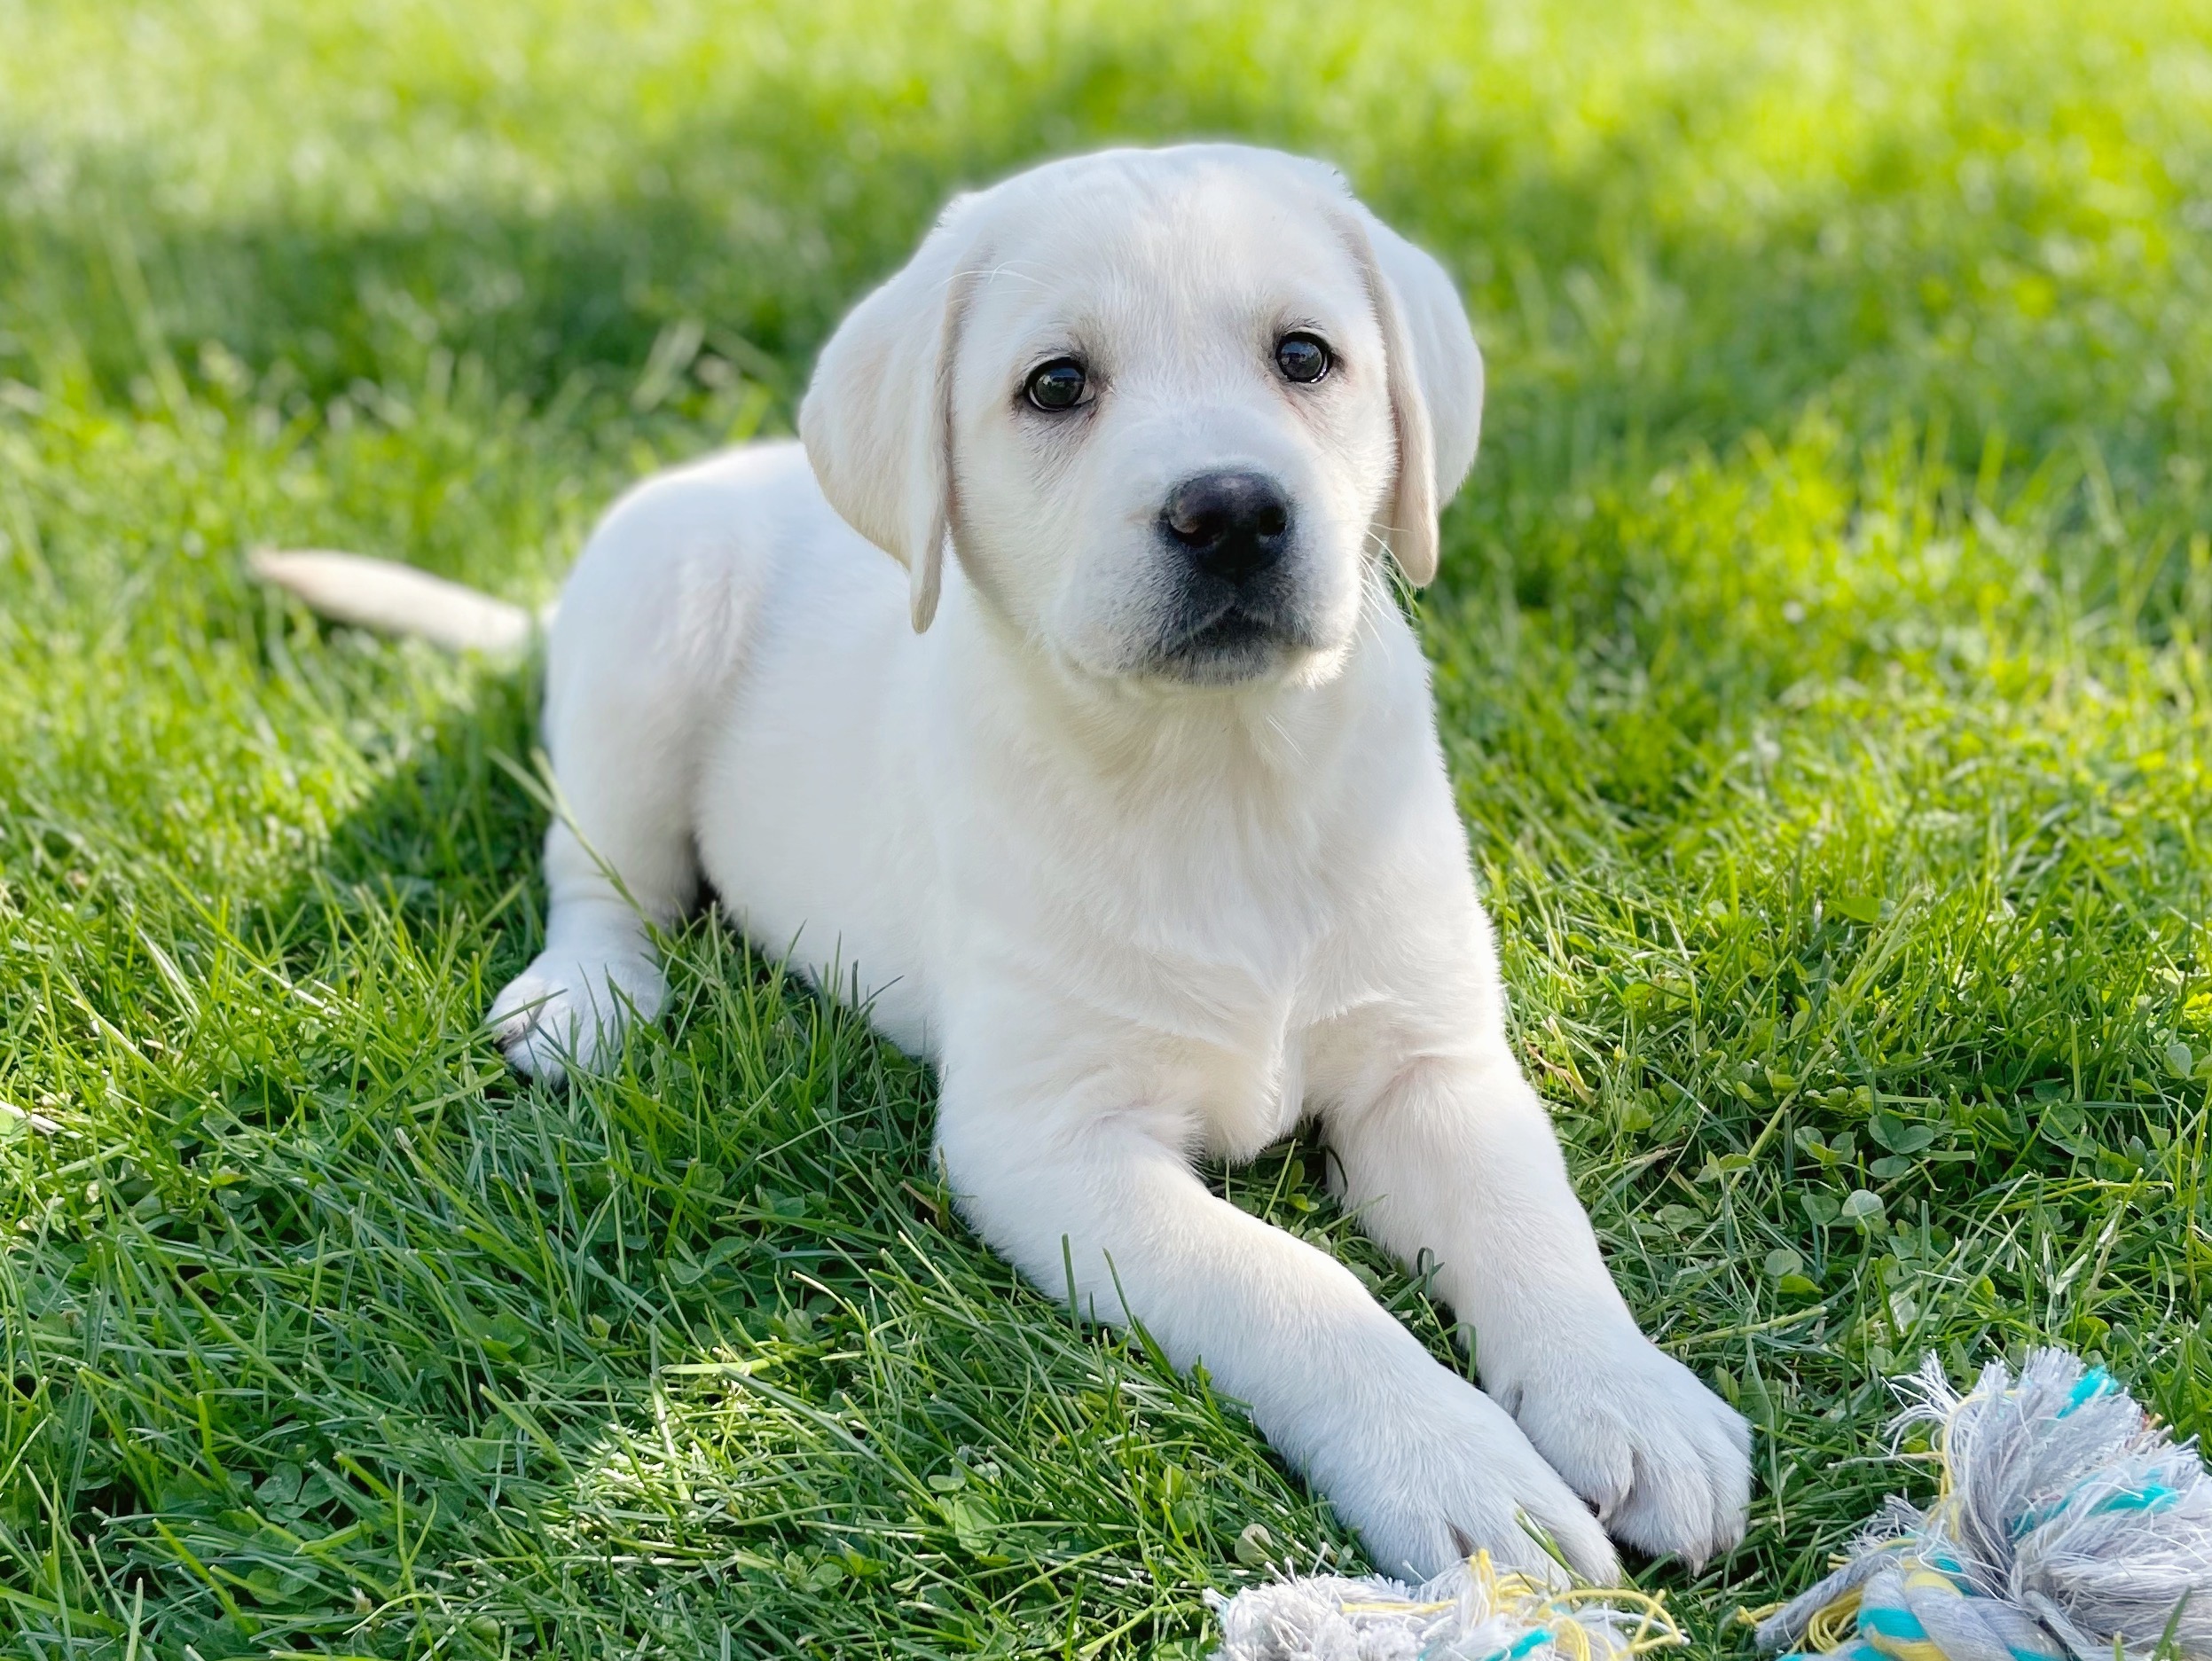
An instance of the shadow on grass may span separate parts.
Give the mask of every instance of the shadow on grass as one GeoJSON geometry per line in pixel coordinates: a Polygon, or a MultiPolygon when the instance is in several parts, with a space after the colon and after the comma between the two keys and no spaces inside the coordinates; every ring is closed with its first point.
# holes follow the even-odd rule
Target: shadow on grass
{"type": "MultiPolygon", "coordinates": [[[[2204,394],[2192,383],[2148,398],[2136,364],[2188,358],[2212,285],[2201,258],[2134,265],[2118,289],[2098,261],[2015,294],[2007,277],[2051,237],[2098,232],[2065,183],[2016,167],[1991,200],[1961,195],[1951,133],[1863,132],[1818,181],[1765,181],[1757,208],[1724,192],[1685,200],[1672,171],[1700,121],[1752,95],[1728,68],[1683,75],[1567,160],[1438,91],[1412,89],[1356,143],[1269,76],[1235,74],[1188,44],[1067,27],[1047,59],[985,56],[965,103],[910,106],[898,90],[817,79],[812,67],[757,71],[745,96],[615,140],[620,162],[595,162],[549,205],[436,179],[418,194],[390,185],[372,211],[347,214],[296,191],[255,211],[179,211],[153,158],[112,151],[79,157],[67,208],[28,215],[0,253],[0,282],[34,326],[0,346],[0,367],[35,380],[83,372],[114,397],[146,376],[156,341],[192,377],[201,342],[219,341],[297,409],[327,405],[355,389],[420,380],[440,349],[479,359],[499,390],[545,404],[581,377],[635,381],[670,329],[698,322],[789,402],[814,349],[853,297],[903,259],[947,196],[1045,156],[1109,144],[1220,135],[1345,157],[1378,209],[1442,255],[1468,286],[1494,365],[1489,490],[1515,533],[1590,475],[1632,473],[1785,422],[1817,396],[1871,436],[1898,417],[1939,425],[1957,461],[1972,467],[1993,434],[2034,457],[2062,435],[2095,426],[2115,472],[2151,476],[2177,440],[2205,429],[2204,394]]],[[[0,154],[0,175],[31,176],[43,159],[0,154]]]]}

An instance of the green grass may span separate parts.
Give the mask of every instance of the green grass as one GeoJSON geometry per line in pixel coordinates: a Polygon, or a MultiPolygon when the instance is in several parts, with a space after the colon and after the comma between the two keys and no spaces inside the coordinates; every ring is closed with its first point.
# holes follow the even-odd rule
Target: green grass
{"type": "MultiPolygon", "coordinates": [[[[1578,7],[808,4],[0,4],[0,1649],[31,1657],[1196,1655],[1250,1524],[1306,1561],[1354,1546],[1220,1399],[1024,1289],[952,1219],[929,1163],[927,1075],[702,921],[678,942],[674,1015],[609,1077],[565,1093],[519,1086],[473,1024],[539,933],[527,678],[317,625],[250,586],[240,555],[263,542],[394,554],[521,596],[547,592],[602,503],[642,470],[788,421],[814,346],[862,285],[899,260],[947,191],[1045,153],[1114,138],[1235,132],[1326,154],[1463,278],[1494,374],[1486,449],[1424,608],[1447,737],[1526,1046],[1629,1297],[1650,1328],[1758,1422],[1760,1488],[1745,1548],[1700,1574],[1650,1565],[1708,1654],[1745,1649],[1734,1611],[1800,1588],[1882,1493],[1926,1477],[1882,1461],[1886,1375],[1933,1349],[1954,1371],[2043,1340],[2099,1352],[2184,1432],[2212,1425],[2212,1205],[2201,1184],[2212,1062],[2212,15],[2185,4],[1578,7]]],[[[1310,1148],[1220,1179],[1236,1201],[1333,1245],[1447,1354],[1439,1316],[1322,1198],[1310,1148]]]]}

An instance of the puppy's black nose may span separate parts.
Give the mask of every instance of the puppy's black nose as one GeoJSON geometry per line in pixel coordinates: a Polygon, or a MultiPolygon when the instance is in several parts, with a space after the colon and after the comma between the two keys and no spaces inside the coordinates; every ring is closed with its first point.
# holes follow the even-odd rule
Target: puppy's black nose
{"type": "Polygon", "coordinates": [[[1291,518],[1290,505],[1279,485],[1264,474],[1248,471],[1220,471],[1197,475],[1177,487],[1167,498],[1160,521],[1167,536],[1186,551],[1193,564],[1207,574],[1232,582],[1242,581],[1275,563],[1287,548],[1291,518]]]}

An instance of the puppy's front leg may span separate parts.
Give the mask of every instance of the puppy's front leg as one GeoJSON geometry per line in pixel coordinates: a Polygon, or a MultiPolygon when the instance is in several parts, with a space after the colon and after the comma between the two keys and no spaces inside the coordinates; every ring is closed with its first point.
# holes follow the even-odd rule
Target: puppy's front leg
{"type": "Polygon", "coordinates": [[[1500,1406],[1438,1362],[1333,1258],[1209,1194],[1184,1156],[1191,1120],[1173,1109],[1146,1105],[1141,1082],[1110,1062],[1063,1058],[1055,1094],[1035,1094],[1050,1078],[953,1053],[945,1064],[940,1148],[952,1182],[977,1229],[1050,1297],[1074,1295],[1086,1312],[1112,1322],[1137,1320],[1180,1368],[1204,1361],[1218,1388],[1248,1404],[1260,1430],[1361,1534],[1376,1561],[1391,1572],[1425,1579],[1458,1558],[1455,1529],[1505,1563],[1541,1572],[1544,1558],[1518,1515],[1549,1531],[1580,1571],[1602,1581],[1618,1566],[1603,1531],[1500,1406]]]}
{"type": "Polygon", "coordinates": [[[1743,1420],[1643,1336],[1608,1274],[1587,1216],[1573,1191],[1549,1116],[1498,1034],[1467,1055],[1427,1057],[1403,1065],[1380,1091],[1333,1109],[1328,1128],[1353,1203],[1371,1235],[1406,1261],[1433,1253],[1439,1291],[1476,1329],[1482,1381],[1555,1468],[1593,1505],[1613,1535],[1644,1550],[1701,1560],[1741,1539],[1749,1502],[1749,1432],[1743,1420]]]}
{"type": "Polygon", "coordinates": [[[585,846],[569,823],[556,822],[547,835],[548,920],[545,946],[525,970],[501,991],[486,1016],[487,1024],[511,1064],[525,1075],[558,1081],[571,1063],[588,1069],[614,1050],[631,1017],[652,1020],[659,1011],[667,990],[647,925],[672,922],[682,901],[667,902],[671,883],[641,897],[624,889],[645,862],[632,858],[627,870],[613,864],[613,857],[585,846]]]}
{"type": "Polygon", "coordinates": [[[713,715],[721,661],[736,645],[692,624],[697,614],[717,616],[718,567],[677,538],[662,543],[639,537],[618,512],[586,550],[566,589],[550,643],[545,729],[563,810],[547,832],[545,866],[550,907],[544,950],[498,997],[486,1019],[508,1060],[524,1074],[557,1079],[570,1064],[588,1069],[615,1051],[631,1018],[654,1019],[667,991],[650,930],[679,919],[700,881],[694,834],[700,735],[713,715]]]}

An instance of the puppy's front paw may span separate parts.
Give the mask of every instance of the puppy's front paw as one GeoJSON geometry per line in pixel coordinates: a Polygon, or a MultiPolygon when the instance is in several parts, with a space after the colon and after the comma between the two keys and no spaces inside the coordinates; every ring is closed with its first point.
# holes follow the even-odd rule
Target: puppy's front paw
{"type": "Polygon", "coordinates": [[[1551,1579],[1557,1567],[1527,1525],[1550,1537],[1576,1573],[1602,1584],[1615,1579],[1620,1566],[1613,1548],[1596,1520],[1500,1406],[1463,1380],[1438,1367],[1410,1406],[1377,1409],[1334,1457],[1314,1461],[1316,1477],[1340,1516],[1359,1531],[1375,1563],[1388,1574],[1417,1581],[1432,1579],[1477,1548],[1486,1549],[1500,1566],[1551,1579]]]}
{"type": "Polygon", "coordinates": [[[1494,1392],[1540,1452],[1577,1493],[1596,1508],[1599,1518],[1613,1537],[1651,1555],[1674,1555],[1694,1565],[1738,1543],[1746,1525],[1751,1479],[1749,1425],[1684,1367],[1658,1349],[1630,1324],[1593,1334],[1565,1327],[1538,1353],[1486,1375],[1494,1392]]]}
{"type": "Polygon", "coordinates": [[[631,1016],[649,1020],[657,1014],[667,991],[664,979],[651,960],[630,954],[594,962],[560,960],[543,954],[501,991],[486,1017],[486,1024],[511,1065],[525,1076],[557,1083],[570,1066],[588,1072],[616,1049],[631,1016]]]}

